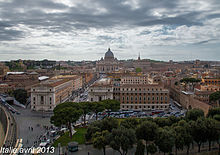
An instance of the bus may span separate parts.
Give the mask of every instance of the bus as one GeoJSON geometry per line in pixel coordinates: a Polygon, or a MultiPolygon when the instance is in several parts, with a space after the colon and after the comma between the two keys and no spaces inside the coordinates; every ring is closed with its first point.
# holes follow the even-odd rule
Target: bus
{"type": "Polygon", "coordinates": [[[173,102],[175,105],[176,106],[180,109],[182,109],[182,105],[181,105],[176,101],[173,102]]]}

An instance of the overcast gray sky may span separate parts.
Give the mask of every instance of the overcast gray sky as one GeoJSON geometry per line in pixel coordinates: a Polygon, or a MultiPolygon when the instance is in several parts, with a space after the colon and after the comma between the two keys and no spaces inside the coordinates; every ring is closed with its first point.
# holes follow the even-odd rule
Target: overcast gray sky
{"type": "Polygon", "coordinates": [[[72,60],[97,60],[101,58],[110,46],[117,59],[131,59],[137,58],[139,51],[141,54],[141,58],[148,58],[158,60],[191,60],[195,59],[208,60],[220,60],[220,0],[123,0],[0,0],[0,60],[23,59],[41,59],[72,60]]]}

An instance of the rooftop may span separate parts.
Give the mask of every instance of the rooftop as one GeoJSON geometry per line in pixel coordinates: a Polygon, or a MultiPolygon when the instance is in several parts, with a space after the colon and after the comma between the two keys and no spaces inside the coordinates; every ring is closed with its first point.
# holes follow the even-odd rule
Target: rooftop
{"type": "Polygon", "coordinates": [[[51,87],[55,87],[64,83],[71,81],[70,79],[48,79],[50,80],[43,81],[39,84],[38,84],[33,87],[46,86],[51,87]]]}

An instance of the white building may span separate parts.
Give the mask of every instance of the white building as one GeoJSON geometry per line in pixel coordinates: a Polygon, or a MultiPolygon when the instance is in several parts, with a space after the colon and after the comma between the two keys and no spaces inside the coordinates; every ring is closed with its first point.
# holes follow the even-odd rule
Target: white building
{"type": "Polygon", "coordinates": [[[73,81],[69,79],[50,79],[52,80],[48,80],[41,82],[42,83],[36,85],[31,88],[31,109],[37,111],[52,111],[56,106],[57,105],[66,101],[69,99],[72,93],[73,87],[73,81]]]}
{"type": "Polygon", "coordinates": [[[110,79],[106,78],[104,78],[100,80],[93,84],[89,89],[89,91],[88,95],[89,101],[94,102],[96,102],[108,99],[113,99],[113,86],[110,81],[110,79]]]}

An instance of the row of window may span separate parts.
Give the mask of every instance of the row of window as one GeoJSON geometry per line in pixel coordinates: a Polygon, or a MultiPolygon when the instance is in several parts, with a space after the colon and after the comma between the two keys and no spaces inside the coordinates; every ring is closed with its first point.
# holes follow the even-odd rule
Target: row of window
{"type": "MultiPolygon", "coordinates": [[[[33,110],[34,109],[37,107],[33,106],[33,110]]],[[[52,109],[51,105],[49,108],[50,109],[52,109]]]]}
{"type": "MultiPolygon", "coordinates": [[[[34,104],[36,104],[35,100],[33,103],[34,104]]],[[[41,102],[41,104],[44,104],[44,102],[41,102]]],[[[52,104],[51,100],[50,103],[51,104],[52,104]]]]}
{"type": "Polygon", "coordinates": [[[125,109],[125,108],[128,109],[165,109],[169,107],[167,106],[148,106],[142,105],[136,106],[130,105],[124,106],[126,105],[122,105],[122,108],[125,109]]]}
{"type": "Polygon", "coordinates": [[[123,91],[127,91],[125,90],[130,91],[139,91],[137,90],[142,91],[162,91],[162,88],[113,88],[113,90],[121,91],[119,90],[123,91]]]}
{"type": "MultiPolygon", "coordinates": [[[[132,103],[130,104],[136,103],[134,104],[139,104],[141,103],[137,101],[134,102],[132,101],[129,102],[128,100],[127,102],[123,101],[122,100],[122,104],[128,103],[126,104],[132,103]]],[[[140,104],[158,104],[159,104],[159,102],[149,102],[143,101],[145,102],[140,104]]],[[[167,104],[167,102],[160,102],[160,105],[161,104],[167,104]]]]}
{"type": "MultiPolygon", "coordinates": [[[[154,97],[154,95],[151,99],[151,97],[147,97],[147,99],[148,101],[152,99],[152,100],[156,100],[154,99],[159,100],[159,97],[154,97]]],[[[132,95],[130,98],[129,96],[125,97],[123,95],[122,100],[125,100],[126,97],[127,100],[131,99],[129,100],[133,100],[133,99],[132,95]]],[[[167,101],[167,97],[163,98],[161,95],[160,99],[162,102],[164,98],[166,102],[167,101]]],[[[141,95],[139,98],[139,100],[140,102],[142,99],[141,95]]],[[[135,100],[137,100],[138,98],[139,97],[134,97],[135,100]]],[[[143,100],[147,100],[146,99],[146,97],[143,97],[143,100]]]]}
{"type": "Polygon", "coordinates": [[[132,84],[130,83],[135,84],[141,84],[142,83],[147,84],[147,82],[120,82],[123,84],[132,84]]]}
{"type": "MultiPolygon", "coordinates": [[[[44,100],[44,96],[39,97],[41,98],[40,101],[43,102],[44,100]]],[[[36,99],[37,98],[33,97],[33,101],[36,101],[36,99]]],[[[52,101],[52,97],[50,97],[49,100],[52,101]]]]}
{"type": "MultiPolygon", "coordinates": [[[[32,90],[35,91],[35,89],[32,90]]],[[[49,90],[52,91],[52,89],[49,90]]]]}
{"type": "Polygon", "coordinates": [[[135,81],[138,82],[144,81],[148,81],[146,79],[142,80],[137,79],[139,80],[135,79],[125,79],[121,81],[126,82],[124,81],[129,82],[135,81]]]}
{"type": "Polygon", "coordinates": [[[216,83],[220,84],[220,81],[205,81],[206,85],[207,83],[210,84],[218,84],[216,83]]]}
{"type": "MultiPolygon", "coordinates": [[[[125,94],[130,95],[134,95],[132,94],[137,95],[139,94],[140,95],[146,95],[150,96],[155,95],[167,95],[167,93],[121,93],[123,95],[127,95],[125,94]]],[[[120,95],[120,93],[115,93],[113,94],[116,95],[120,95]]]]}

